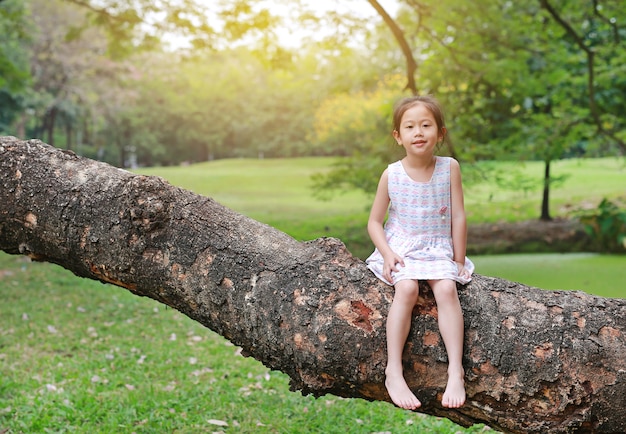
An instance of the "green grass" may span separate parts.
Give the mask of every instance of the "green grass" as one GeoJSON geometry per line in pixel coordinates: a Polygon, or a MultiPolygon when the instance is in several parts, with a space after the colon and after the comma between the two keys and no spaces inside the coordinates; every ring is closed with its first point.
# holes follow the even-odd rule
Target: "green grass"
{"type": "MultiPolygon", "coordinates": [[[[312,174],[325,171],[336,160],[332,158],[300,158],[296,159],[266,159],[262,160],[240,159],[219,160],[186,167],[172,167],[141,169],[140,173],[161,176],[174,185],[180,186],[200,194],[212,197],[221,203],[241,213],[274,226],[290,226],[297,230],[302,223],[313,229],[319,227],[312,221],[321,216],[327,222],[346,215],[362,215],[366,213],[370,199],[363,193],[356,191],[342,194],[329,201],[319,201],[311,197],[312,174]]],[[[321,233],[325,230],[321,225],[321,233]]]]}
{"type": "MultiPolygon", "coordinates": [[[[374,249],[365,230],[372,197],[360,191],[339,194],[329,201],[320,201],[311,197],[311,174],[327,171],[336,158],[300,158],[296,159],[237,159],[221,160],[184,167],[164,167],[138,170],[144,174],[161,176],[173,184],[213,198],[236,211],[277,228],[300,240],[329,236],[341,239],[355,256],[364,258],[374,249]]],[[[497,170],[510,179],[516,179],[518,171],[535,181],[527,190],[501,188],[489,182],[473,183],[465,186],[465,202],[469,224],[504,221],[509,222],[539,218],[542,193],[540,185],[544,168],[542,162],[482,162],[476,166],[485,172],[497,170]]],[[[553,163],[552,172],[554,177],[567,176],[564,182],[551,190],[551,213],[553,217],[566,217],[580,207],[595,207],[603,197],[614,198],[626,196],[626,166],[623,159],[614,158],[561,160],[553,163]]],[[[473,171],[474,167],[467,167],[466,171],[473,171]]]]}
{"type": "Polygon", "coordinates": [[[269,159],[260,160],[248,159],[234,159],[220,160],[184,167],[167,167],[143,169],[139,170],[142,174],[161,176],[172,184],[212,198],[236,211],[281,230],[299,240],[309,240],[321,237],[339,237],[356,256],[362,257],[373,248],[365,229],[372,198],[362,192],[354,191],[340,194],[327,201],[312,199],[312,184],[311,175],[327,170],[337,159],[326,157],[321,158],[269,159]]]}
{"type": "MultiPolygon", "coordinates": [[[[535,219],[540,216],[543,172],[546,166],[541,162],[482,162],[476,166],[486,172],[497,170],[503,173],[507,184],[512,187],[508,189],[496,186],[491,182],[466,184],[464,189],[466,210],[469,223],[510,222],[535,219]],[[514,181],[521,175],[532,181],[526,190],[514,181]]],[[[566,217],[580,207],[594,207],[605,197],[611,199],[626,197],[626,160],[622,158],[599,158],[597,159],[573,159],[556,161],[551,164],[551,175],[556,178],[563,177],[564,180],[553,185],[550,191],[550,212],[553,217],[566,217]]]]}
{"type": "Polygon", "coordinates": [[[0,309],[0,432],[9,434],[50,432],[105,433],[314,433],[427,432],[431,433],[480,432],[486,429],[481,426],[463,430],[450,421],[401,410],[389,404],[328,396],[317,399],[288,390],[288,376],[269,370],[257,361],[240,356],[237,349],[224,339],[183,315],[149,299],[137,297],[120,288],[76,277],[66,270],[51,264],[32,263],[26,259],[0,253],[0,286],[3,298],[0,309]],[[216,425],[217,421],[225,422],[227,426],[216,425]]]}
{"type": "Polygon", "coordinates": [[[550,290],[580,290],[605,297],[618,298],[626,298],[626,289],[623,284],[626,280],[626,255],[605,255],[585,253],[574,254],[529,254],[489,255],[472,257],[479,274],[503,278],[513,281],[550,290]]]}

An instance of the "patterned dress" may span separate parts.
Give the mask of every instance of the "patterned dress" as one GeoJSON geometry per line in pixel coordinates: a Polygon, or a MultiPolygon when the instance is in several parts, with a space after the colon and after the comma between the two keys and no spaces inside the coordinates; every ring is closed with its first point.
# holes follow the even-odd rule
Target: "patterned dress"
{"type": "MultiPolygon", "coordinates": [[[[409,279],[426,280],[451,279],[466,285],[469,280],[458,275],[458,268],[453,259],[453,249],[451,231],[451,204],[450,167],[451,157],[436,157],[436,163],[430,182],[418,182],[409,177],[400,161],[388,165],[388,188],[390,203],[387,220],[384,227],[387,240],[392,250],[404,259],[404,267],[397,265],[399,272],[392,272],[393,283],[388,281],[382,276],[384,260],[377,248],[366,261],[368,267],[379,278],[389,284],[394,284],[400,280],[409,279]]],[[[474,264],[466,257],[464,266],[471,274],[474,270],[474,264]]]]}

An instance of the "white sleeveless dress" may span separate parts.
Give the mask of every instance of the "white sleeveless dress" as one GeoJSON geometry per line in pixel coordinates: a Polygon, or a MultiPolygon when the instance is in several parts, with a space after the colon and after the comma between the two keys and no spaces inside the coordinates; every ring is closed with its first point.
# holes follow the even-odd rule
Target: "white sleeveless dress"
{"type": "MultiPolygon", "coordinates": [[[[453,249],[451,231],[451,207],[450,166],[451,158],[437,156],[433,176],[429,182],[418,182],[409,177],[400,161],[388,165],[388,190],[391,203],[384,228],[387,240],[392,250],[403,258],[405,266],[397,265],[399,272],[392,272],[393,282],[389,282],[382,276],[384,259],[377,248],[366,261],[367,266],[380,279],[391,285],[404,279],[427,280],[452,279],[464,285],[471,280],[458,276],[458,266],[453,260],[453,249]]],[[[465,266],[470,273],[474,272],[474,264],[466,257],[465,266]]]]}

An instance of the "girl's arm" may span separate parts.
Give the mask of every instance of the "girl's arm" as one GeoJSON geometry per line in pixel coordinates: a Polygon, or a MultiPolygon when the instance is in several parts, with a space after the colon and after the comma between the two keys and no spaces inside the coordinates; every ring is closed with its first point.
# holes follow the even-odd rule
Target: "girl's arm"
{"type": "Polygon", "coordinates": [[[368,221],[367,227],[370,238],[384,259],[383,272],[383,277],[390,282],[393,281],[391,274],[392,271],[398,271],[396,264],[404,265],[402,258],[393,252],[388,244],[384,230],[384,223],[390,201],[388,190],[388,173],[386,169],[381,176],[368,221]]]}
{"type": "Polygon", "coordinates": [[[460,165],[454,158],[451,162],[450,172],[451,174],[451,213],[452,239],[454,255],[454,260],[459,266],[459,272],[461,273],[465,264],[467,237],[467,227],[461,176],[460,165]]]}

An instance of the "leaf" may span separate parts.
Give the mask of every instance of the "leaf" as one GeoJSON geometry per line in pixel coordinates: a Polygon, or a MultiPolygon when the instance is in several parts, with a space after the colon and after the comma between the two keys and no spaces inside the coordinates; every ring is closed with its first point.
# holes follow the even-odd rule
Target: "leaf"
{"type": "Polygon", "coordinates": [[[213,419],[209,419],[211,420],[207,420],[207,423],[218,426],[227,427],[228,425],[228,423],[224,421],[213,419]]]}

